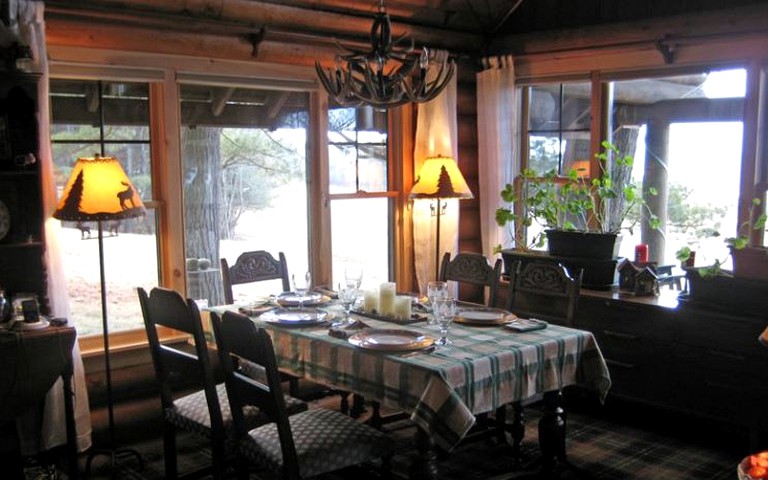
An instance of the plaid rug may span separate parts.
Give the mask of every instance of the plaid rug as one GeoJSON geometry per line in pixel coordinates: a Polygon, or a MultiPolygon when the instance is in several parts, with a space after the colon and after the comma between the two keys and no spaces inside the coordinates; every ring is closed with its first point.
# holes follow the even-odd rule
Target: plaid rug
{"type": "MultiPolygon", "coordinates": [[[[634,426],[630,426],[585,413],[573,412],[568,414],[567,452],[570,463],[576,467],[575,471],[564,470],[560,478],[567,480],[573,478],[604,480],[646,480],[650,479],[677,480],[731,480],[736,478],[736,466],[742,455],[707,446],[702,446],[671,435],[664,435],[634,426]]],[[[524,478],[533,471],[519,468],[511,457],[509,445],[495,445],[486,440],[479,440],[459,447],[441,456],[439,464],[442,480],[459,480],[488,479],[495,480],[524,478]]],[[[129,464],[113,478],[141,480],[158,480],[164,478],[163,469],[162,440],[156,439],[131,446],[142,453],[145,466],[140,470],[129,464]]],[[[407,478],[409,467],[416,454],[412,439],[415,428],[407,420],[388,424],[384,427],[398,439],[398,450],[393,462],[394,478],[407,478]]],[[[205,443],[193,437],[181,436],[178,443],[179,469],[181,473],[210,464],[210,455],[205,443]]],[[[523,461],[534,461],[538,456],[537,423],[541,413],[534,408],[526,409],[526,437],[522,445],[523,461]]],[[[375,473],[357,468],[321,477],[328,480],[376,477],[375,473]]],[[[109,472],[102,471],[95,464],[92,478],[109,478],[109,472]]],[[[272,478],[261,474],[251,478],[272,478]]]]}

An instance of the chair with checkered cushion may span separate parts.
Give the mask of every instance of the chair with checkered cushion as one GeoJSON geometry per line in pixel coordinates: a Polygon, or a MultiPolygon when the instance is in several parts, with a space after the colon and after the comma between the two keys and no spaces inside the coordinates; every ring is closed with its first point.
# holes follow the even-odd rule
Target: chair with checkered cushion
{"type": "Polygon", "coordinates": [[[395,441],[385,434],[337,411],[319,408],[288,416],[283,398],[275,353],[271,339],[265,329],[259,328],[246,316],[233,312],[225,312],[222,319],[212,313],[212,323],[229,396],[236,430],[240,439],[237,451],[243,461],[238,469],[241,480],[249,477],[247,467],[249,463],[276,473],[287,479],[305,478],[380,459],[384,468],[388,468],[395,441]],[[245,405],[253,405],[271,416],[271,422],[248,431],[239,410],[245,405]],[[266,374],[266,383],[262,383],[242,374],[234,368],[233,357],[250,361],[263,367],[266,374]]]}
{"type": "MultiPolygon", "coordinates": [[[[142,288],[137,288],[157,380],[160,388],[164,436],[165,478],[172,479],[178,477],[175,436],[177,429],[186,430],[210,440],[212,453],[212,465],[204,471],[210,470],[215,478],[223,478],[226,465],[226,453],[234,443],[234,429],[226,389],[223,383],[217,384],[198,308],[194,301],[186,300],[175,291],[162,288],[153,288],[149,294],[142,288]],[[193,351],[161,344],[158,336],[157,327],[166,327],[189,334],[193,342],[193,351]],[[184,395],[188,390],[196,388],[200,389],[184,395]]],[[[254,406],[245,411],[245,421],[254,426],[263,424],[268,418],[254,406]]],[[[307,409],[306,403],[289,398],[287,410],[292,413],[307,409]]],[[[189,475],[198,475],[206,472],[190,472],[189,475]]]]}

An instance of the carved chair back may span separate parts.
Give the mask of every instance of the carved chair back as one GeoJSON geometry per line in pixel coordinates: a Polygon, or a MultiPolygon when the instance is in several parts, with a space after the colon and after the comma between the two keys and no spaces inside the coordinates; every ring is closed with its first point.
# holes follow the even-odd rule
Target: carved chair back
{"type": "Polygon", "coordinates": [[[500,279],[502,264],[502,260],[498,259],[492,267],[485,256],[478,253],[460,252],[452,260],[449,253],[445,253],[442,260],[439,277],[441,281],[456,281],[459,285],[459,299],[481,303],[491,306],[495,305],[496,292],[500,279]]]}
{"type": "Polygon", "coordinates": [[[230,304],[234,303],[234,298],[232,286],[236,285],[278,279],[282,280],[282,286],[284,293],[291,290],[286,258],[283,252],[279,252],[278,259],[265,250],[243,252],[231,267],[225,258],[220,259],[225,303],[230,304]]]}

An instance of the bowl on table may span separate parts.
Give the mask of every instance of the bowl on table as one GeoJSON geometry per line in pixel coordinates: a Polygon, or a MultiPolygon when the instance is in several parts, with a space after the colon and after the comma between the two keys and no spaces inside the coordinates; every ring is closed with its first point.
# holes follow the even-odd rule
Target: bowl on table
{"type": "Polygon", "coordinates": [[[768,451],[764,451],[756,454],[750,455],[743,459],[737,466],[737,472],[739,480],[768,480],[768,451]]]}

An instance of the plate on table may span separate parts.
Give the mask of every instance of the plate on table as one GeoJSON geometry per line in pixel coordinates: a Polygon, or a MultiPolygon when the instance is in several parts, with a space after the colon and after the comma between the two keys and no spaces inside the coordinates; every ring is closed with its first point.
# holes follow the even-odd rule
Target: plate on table
{"type": "Polygon", "coordinates": [[[398,329],[367,329],[349,337],[348,341],[352,344],[358,347],[373,350],[382,351],[397,352],[426,349],[430,348],[434,345],[435,339],[429,336],[417,331],[398,329]]]}
{"type": "Polygon", "coordinates": [[[47,328],[51,323],[44,317],[40,316],[36,322],[26,322],[22,319],[16,320],[14,324],[14,328],[21,330],[35,330],[47,328]]]}
{"type": "Polygon", "coordinates": [[[269,323],[287,326],[306,326],[319,324],[324,322],[329,319],[329,314],[327,311],[318,309],[284,309],[280,308],[265,313],[259,318],[269,323]]]}
{"type": "Polygon", "coordinates": [[[330,301],[331,298],[316,292],[309,292],[303,295],[300,295],[295,292],[282,292],[276,299],[277,303],[285,307],[299,307],[303,302],[303,306],[315,306],[324,304],[330,301]]]}
{"type": "Polygon", "coordinates": [[[497,325],[509,323],[517,318],[514,314],[502,309],[486,307],[459,307],[458,311],[454,318],[454,322],[475,325],[497,325]]]}

